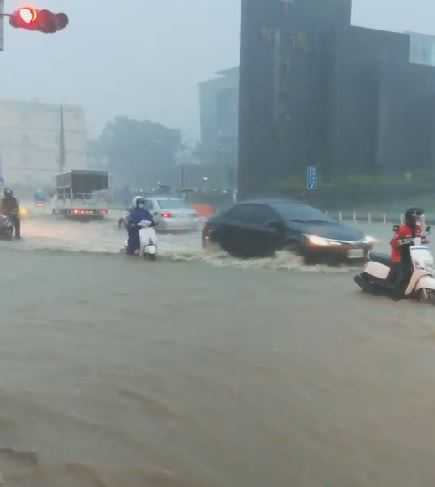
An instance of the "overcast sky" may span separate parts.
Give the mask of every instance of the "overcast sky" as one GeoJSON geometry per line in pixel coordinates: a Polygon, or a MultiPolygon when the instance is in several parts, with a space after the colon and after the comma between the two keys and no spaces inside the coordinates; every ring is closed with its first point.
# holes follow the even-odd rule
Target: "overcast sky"
{"type": "MultiPolygon", "coordinates": [[[[33,0],[33,4],[69,13],[70,25],[66,31],[51,35],[16,30],[6,25],[5,52],[1,53],[1,97],[81,104],[85,107],[91,132],[97,133],[107,120],[118,114],[154,120],[182,130],[189,140],[198,136],[197,82],[206,79],[218,70],[236,65],[239,59],[240,0],[99,0],[33,0]]],[[[354,0],[353,23],[391,30],[411,30],[435,34],[435,0],[354,0]]],[[[8,11],[24,3],[17,0],[4,0],[8,11]]]]}

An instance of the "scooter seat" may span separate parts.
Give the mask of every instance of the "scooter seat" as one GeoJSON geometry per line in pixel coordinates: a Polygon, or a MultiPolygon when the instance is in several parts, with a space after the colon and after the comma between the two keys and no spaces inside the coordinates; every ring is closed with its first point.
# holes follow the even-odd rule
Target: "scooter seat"
{"type": "Polygon", "coordinates": [[[392,265],[391,257],[385,254],[374,253],[370,253],[370,261],[380,263],[386,266],[391,267],[392,265]]]}

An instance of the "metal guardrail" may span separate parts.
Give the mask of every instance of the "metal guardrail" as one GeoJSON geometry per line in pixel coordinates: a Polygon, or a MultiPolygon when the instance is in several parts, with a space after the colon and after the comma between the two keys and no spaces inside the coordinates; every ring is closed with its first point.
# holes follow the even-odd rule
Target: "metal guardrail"
{"type": "MultiPolygon", "coordinates": [[[[399,222],[404,223],[404,214],[375,213],[369,212],[359,212],[355,210],[351,212],[348,211],[344,212],[325,212],[330,216],[337,219],[339,221],[351,221],[355,223],[372,223],[395,224],[399,222]]],[[[435,217],[426,215],[426,220],[427,224],[431,225],[435,225],[435,217]]]]}

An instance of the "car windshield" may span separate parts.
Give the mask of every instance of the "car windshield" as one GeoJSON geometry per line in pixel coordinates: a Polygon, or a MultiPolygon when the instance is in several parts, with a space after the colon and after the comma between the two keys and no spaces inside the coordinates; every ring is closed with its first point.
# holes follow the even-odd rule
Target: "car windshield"
{"type": "Polygon", "coordinates": [[[305,223],[309,222],[312,223],[329,223],[333,221],[333,220],[319,210],[308,206],[302,205],[298,205],[282,203],[274,205],[275,208],[286,221],[298,222],[305,223]]]}
{"type": "Polygon", "coordinates": [[[190,208],[188,206],[183,200],[179,199],[168,199],[166,200],[158,200],[158,204],[160,208],[160,209],[165,210],[186,209],[190,208]]]}

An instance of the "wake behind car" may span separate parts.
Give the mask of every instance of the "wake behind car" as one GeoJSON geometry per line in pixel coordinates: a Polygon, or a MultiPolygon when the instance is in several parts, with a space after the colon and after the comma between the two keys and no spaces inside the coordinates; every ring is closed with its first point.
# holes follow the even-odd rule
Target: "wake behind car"
{"type": "Polygon", "coordinates": [[[307,263],[323,262],[332,263],[337,263],[345,261],[362,261],[367,259],[368,253],[375,241],[358,229],[337,222],[327,216],[321,211],[304,204],[285,199],[257,199],[237,204],[226,211],[210,219],[205,225],[202,238],[204,248],[216,243],[233,256],[246,258],[272,255],[279,250],[293,250],[304,257],[307,263]]]}

